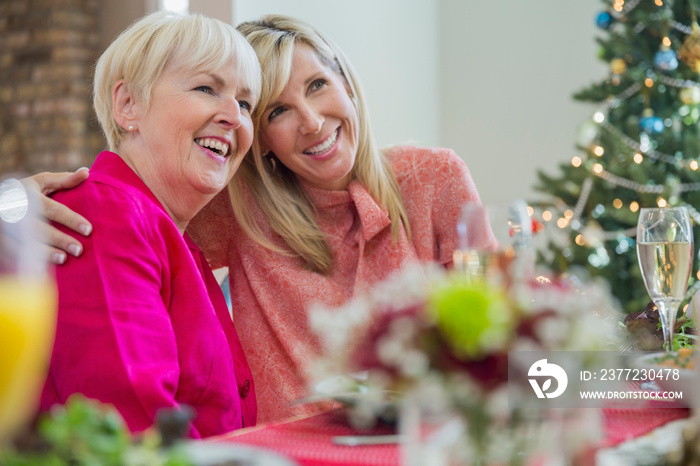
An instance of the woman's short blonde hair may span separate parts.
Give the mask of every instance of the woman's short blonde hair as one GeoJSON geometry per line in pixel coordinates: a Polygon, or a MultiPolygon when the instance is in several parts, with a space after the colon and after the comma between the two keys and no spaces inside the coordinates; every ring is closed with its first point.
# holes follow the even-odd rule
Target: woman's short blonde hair
{"type": "Polygon", "coordinates": [[[261,82],[259,65],[255,54],[250,45],[234,27],[221,21],[198,14],[182,15],[171,12],[157,12],[145,16],[134,22],[115,39],[97,61],[94,78],[94,105],[97,117],[107,139],[110,150],[116,151],[126,131],[115,122],[113,112],[112,91],[116,82],[123,79],[130,90],[147,110],[149,105],[153,87],[167,65],[175,63],[181,69],[192,69],[204,72],[215,71],[230,62],[236,63],[238,76],[243,76],[254,95],[259,95],[261,82]]]}
{"type": "MultiPolygon", "coordinates": [[[[293,255],[301,256],[309,268],[326,274],[332,269],[333,261],[328,244],[314,217],[313,208],[295,174],[272,157],[263,157],[260,146],[261,118],[268,105],[282,93],[290,77],[295,45],[306,44],[314,50],[322,62],[338,73],[348,85],[350,97],[357,111],[359,124],[358,147],[352,177],[364,185],[379,204],[386,208],[392,221],[392,236],[397,240],[402,224],[410,237],[410,227],[393,170],[384,154],[378,150],[372,134],[368,112],[360,82],[352,66],[344,54],[333,42],[307,23],[291,17],[280,15],[266,15],[255,21],[241,23],[238,28],[252,45],[260,62],[262,74],[262,86],[261,97],[253,116],[255,136],[252,148],[253,157],[245,160],[240,169],[241,177],[252,191],[274,231],[282,236],[293,255]]],[[[232,202],[236,216],[244,230],[262,245],[285,253],[266,239],[251,217],[235,181],[230,186],[232,202]]]]}

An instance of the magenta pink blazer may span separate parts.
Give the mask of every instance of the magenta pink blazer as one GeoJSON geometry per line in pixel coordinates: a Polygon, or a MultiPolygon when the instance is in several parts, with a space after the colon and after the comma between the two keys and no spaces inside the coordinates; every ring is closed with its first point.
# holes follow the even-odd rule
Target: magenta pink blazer
{"type": "Polygon", "coordinates": [[[157,410],[187,404],[197,411],[190,433],[192,437],[206,437],[253,425],[256,421],[256,396],[250,371],[220,289],[200,251],[188,237],[183,237],[154,195],[116,153],[101,152],[91,170],[89,179],[74,189],[58,193],[53,197],[87,218],[95,228],[89,239],[81,238],[85,253],[78,259],[72,258],[56,269],[59,298],[57,333],[48,377],[42,394],[41,409],[46,411],[53,403],[63,403],[76,391],[117,407],[132,431],[141,431],[153,424],[157,410]]]}

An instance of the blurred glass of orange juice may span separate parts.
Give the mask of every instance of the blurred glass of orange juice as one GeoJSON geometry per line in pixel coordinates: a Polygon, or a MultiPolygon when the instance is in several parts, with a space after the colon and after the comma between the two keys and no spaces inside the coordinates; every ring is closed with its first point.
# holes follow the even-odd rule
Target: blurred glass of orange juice
{"type": "Polygon", "coordinates": [[[0,274],[0,443],[14,436],[31,419],[37,408],[49,365],[55,334],[57,298],[55,283],[46,278],[26,278],[0,274]]]}

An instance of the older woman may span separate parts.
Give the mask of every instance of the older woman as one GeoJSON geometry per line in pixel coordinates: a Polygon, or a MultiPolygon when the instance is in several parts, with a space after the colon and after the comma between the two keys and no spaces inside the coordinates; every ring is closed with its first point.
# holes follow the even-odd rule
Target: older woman
{"type": "Polygon", "coordinates": [[[256,424],[256,400],[251,374],[220,289],[201,253],[184,232],[193,216],[228,184],[251,145],[253,134],[251,115],[260,90],[260,72],[256,56],[248,43],[231,25],[198,15],[151,14],[134,23],[113,42],[97,62],[94,81],[94,105],[111,150],[99,153],[87,180],[72,190],[58,192],[53,198],[78,213],[94,227],[94,231],[83,243],[82,259],[69,262],[55,271],[59,293],[58,325],[49,374],[42,394],[41,409],[63,402],[76,391],[114,405],[134,432],[152,426],[157,410],[188,405],[197,411],[190,432],[193,437],[208,436],[256,424]]]}
{"type": "MultiPolygon", "coordinates": [[[[245,159],[240,169],[241,183],[231,183],[231,195],[221,194],[194,219],[188,229],[213,266],[229,266],[233,315],[256,382],[260,421],[266,421],[318,411],[317,405],[293,406],[289,402],[307,395],[311,362],[318,351],[318,342],[308,326],[308,308],[313,304],[339,305],[355,294],[360,293],[411,261],[435,261],[450,267],[456,241],[456,225],[463,203],[480,199],[465,163],[451,150],[398,146],[381,153],[374,143],[359,79],[340,50],[310,25],[289,17],[273,15],[237,27],[254,47],[262,67],[263,84],[260,102],[253,115],[256,131],[251,157],[245,159]]],[[[490,231],[482,232],[486,242],[496,243],[490,231]]]]}

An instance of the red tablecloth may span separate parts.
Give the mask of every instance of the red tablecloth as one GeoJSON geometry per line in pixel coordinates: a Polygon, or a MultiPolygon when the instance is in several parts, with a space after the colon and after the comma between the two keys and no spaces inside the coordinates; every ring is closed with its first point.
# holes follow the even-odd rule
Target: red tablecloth
{"type": "MultiPolygon", "coordinates": [[[[401,451],[397,445],[356,446],[337,446],[332,443],[332,437],[339,435],[358,435],[349,425],[342,410],[336,410],[323,414],[239,431],[217,438],[216,441],[234,442],[266,448],[286,455],[306,466],[316,465],[396,466],[401,463],[401,451]]],[[[601,448],[614,446],[626,440],[640,436],[671,421],[684,418],[689,416],[689,409],[680,407],[672,408],[610,408],[602,409],[604,432],[604,440],[601,448]]],[[[367,435],[382,435],[395,433],[394,428],[383,426],[363,433],[367,435]]]]}
{"type": "Polygon", "coordinates": [[[627,408],[603,408],[604,436],[603,448],[617,445],[627,440],[641,436],[660,426],[672,421],[688,417],[691,414],[689,408],[678,407],[674,408],[639,408],[635,409],[627,408]]]}
{"type": "MultiPolygon", "coordinates": [[[[357,435],[357,431],[350,427],[343,409],[339,409],[323,414],[280,423],[246,429],[215,439],[219,441],[236,442],[266,448],[286,455],[294,459],[302,465],[309,466],[359,465],[374,466],[396,466],[400,464],[400,448],[396,445],[350,446],[337,446],[332,443],[332,438],[339,435],[357,435]]],[[[395,428],[383,425],[369,431],[363,431],[362,435],[383,435],[396,433],[395,428]]]]}

